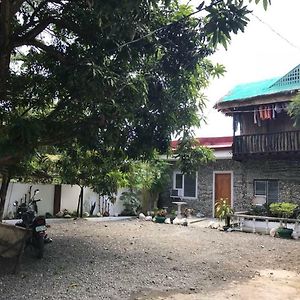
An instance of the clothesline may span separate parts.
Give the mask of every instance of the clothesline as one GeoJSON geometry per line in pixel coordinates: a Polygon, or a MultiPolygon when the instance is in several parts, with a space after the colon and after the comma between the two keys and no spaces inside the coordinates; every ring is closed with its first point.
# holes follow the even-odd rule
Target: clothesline
{"type": "MultiPolygon", "coordinates": [[[[251,110],[238,110],[228,111],[230,113],[253,113],[258,110],[256,109],[258,108],[251,110]]],[[[272,110],[272,108],[264,108],[267,110],[272,110]]],[[[227,111],[225,112],[227,113],[227,111]]]]}

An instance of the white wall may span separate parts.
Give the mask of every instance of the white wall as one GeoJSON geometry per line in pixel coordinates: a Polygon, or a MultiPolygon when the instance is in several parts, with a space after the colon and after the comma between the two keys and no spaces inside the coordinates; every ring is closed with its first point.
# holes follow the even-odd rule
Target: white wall
{"type": "Polygon", "coordinates": [[[30,186],[32,186],[31,191],[31,195],[33,195],[34,190],[39,189],[39,193],[35,197],[35,199],[41,199],[41,201],[37,203],[38,207],[38,213],[43,215],[47,212],[53,213],[54,195],[54,185],[46,184],[40,184],[32,185],[34,184],[14,183],[10,183],[8,188],[6,201],[4,209],[4,217],[12,216],[15,211],[15,207],[13,205],[14,202],[17,201],[21,204],[21,198],[24,202],[26,193],[28,202],[29,190],[30,186]]]}
{"type": "MultiPolygon", "coordinates": [[[[36,195],[35,199],[42,199],[38,204],[38,213],[43,215],[47,212],[53,214],[54,198],[54,185],[46,184],[36,184],[38,185],[19,183],[10,183],[8,188],[6,201],[4,209],[4,218],[12,217],[15,211],[13,204],[16,200],[21,204],[21,199],[25,199],[24,195],[27,194],[27,202],[28,200],[28,194],[30,186],[32,186],[31,192],[33,193],[35,189],[39,189],[40,192],[36,195]]],[[[75,185],[62,185],[61,196],[61,210],[67,209],[68,211],[72,212],[77,210],[78,199],[80,191],[80,187],[75,185]]],[[[90,212],[91,204],[96,203],[94,214],[102,210],[105,198],[99,196],[99,195],[89,188],[84,188],[84,204],[83,202],[84,212],[90,212]]],[[[123,189],[118,192],[116,204],[112,204],[108,199],[106,204],[110,203],[109,208],[110,216],[113,216],[122,212],[124,208],[122,202],[118,199],[123,191],[123,189]]]]}
{"type": "MultiPolygon", "coordinates": [[[[111,216],[118,214],[122,212],[124,208],[122,203],[119,198],[124,189],[119,189],[116,202],[114,204],[109,201],[107,197],[100,196],[91,189],[89,188],[84,188],[83,198],[83,202],[84,212],[90,212],[91,207],[95,202],[96,204],[94,211],[94,215],[99,212],[105,211],[105,199],[106,201],[106,210],[108,210],[108,203],[109,205],[109,212],[111,216]]],[[[80,187],[75,185],[74,186],[66,185],[62,185],[61,204],[61,210],[67,209],[68,211],[72,212],[77,210],[78,200],[80,191],[80,187]]]]}

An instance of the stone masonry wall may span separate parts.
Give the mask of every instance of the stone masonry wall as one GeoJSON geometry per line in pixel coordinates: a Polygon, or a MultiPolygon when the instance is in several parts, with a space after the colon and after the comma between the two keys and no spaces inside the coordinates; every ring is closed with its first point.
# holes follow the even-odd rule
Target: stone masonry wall
{"type": "MultiPolygon", "coordinates": [[[[236,211],[247,210],[251,205],[253,197],[253,183],[255,179],[275,179],[279,181],[279,197],[280,201],[286,201],[298,203],[300,204],[300,161],[290,160],[248,160],[243,162],[239,162],[231,160],[218,160],[201,167],[198,172],[198,199],[194,200],[183,199],[188,203],[188,207],[194,208],[196,212],[202,212],[206,217],[211,217],[213,213],[213,171],[233,171],[233,206],[236,211]]],[[[163,202],[165,206],[172,207],[171,203],[173,200],[169,198],[167,193],[165,193],[163,202]]]]}

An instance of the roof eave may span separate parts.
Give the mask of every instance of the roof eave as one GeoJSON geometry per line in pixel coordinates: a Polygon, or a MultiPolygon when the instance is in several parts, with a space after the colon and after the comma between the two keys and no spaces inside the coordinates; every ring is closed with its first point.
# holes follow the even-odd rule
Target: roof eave
{"type": "Polygon", "coordinates": [[[293,89],[295,90],[291,90],[273,93],[269,94],[246,98],[230,100],[231,101],[221,101],[217,102],[214,106],[214,108],[226,114],[229,112],[227,111],[236,107],[245,107],[253,105],[266,104],[276,103],[281,102],[286,102],[291,101],[292,96],[299,91],[297,90],[299,89],[293,89]],[[286,97],[289,96],[288,98],[286,97]]]}

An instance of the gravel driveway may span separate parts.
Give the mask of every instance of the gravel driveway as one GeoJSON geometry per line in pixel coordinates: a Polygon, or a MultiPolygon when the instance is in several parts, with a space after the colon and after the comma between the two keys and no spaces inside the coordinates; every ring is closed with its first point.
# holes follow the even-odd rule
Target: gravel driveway
{"type": "Polygon", "coordinates": [[[228,233],[202,227],[200,222],[188,227],[147,222],[136,220],[113,222],[89,222],[81,220],[76,222],[60,223],[52,224],[49,233],[53,238],[55,242],[46,246],[44,259],[40,260],[33,258],[30,251],[26,251],[21,268],[21,272],[17,275],[12,275],[7,272],[11,266],[9,261],[0,260],[0,299],[10,300],[31,299],[139,299],[167,299],[168,295],[179,293],[204,295],[208,293],[226,289],[232,282],[245,283],[265,269],[278,269],[292,271],[299,274],[300,268],[300,241],[277,239],[259,235],[235,232],[228,233]]]}

